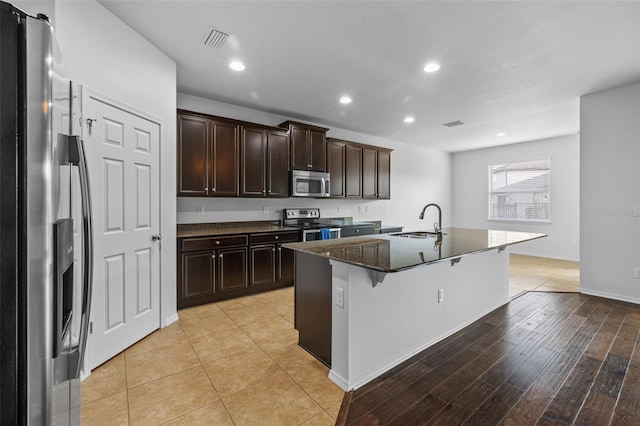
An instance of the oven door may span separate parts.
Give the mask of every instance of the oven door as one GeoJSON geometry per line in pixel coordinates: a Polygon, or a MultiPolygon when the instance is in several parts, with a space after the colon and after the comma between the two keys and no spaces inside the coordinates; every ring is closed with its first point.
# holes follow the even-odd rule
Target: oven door
{"type": "Polygon", "coordinates": [[[326,228],[329,232],[329,238],[323,238],[322,234],[321,229],[309,229],[303,230],[303,242],[311,241],[315,241],[327,239],[336,239],[340,238],[341,232],[341,228],[326,228]]]}

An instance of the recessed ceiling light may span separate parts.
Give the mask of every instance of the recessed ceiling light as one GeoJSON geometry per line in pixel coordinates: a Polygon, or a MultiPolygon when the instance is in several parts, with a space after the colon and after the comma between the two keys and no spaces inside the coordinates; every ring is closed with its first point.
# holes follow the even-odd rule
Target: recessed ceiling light
{"type": "Polygon", "coordinates": [[[506,135],[506,133],[502,132],[498,133],[495,135],[498,137],[502,137],[506,135]]]}
{"type": "Polygon", "coordinates": [[[408,116],[404,118],[404,122],[407,123],[413,123],[415,120],[415,118],[411,116],[408,116]]]}
{"type": "Polygon", "coordinates": [[[238,61],[231,61],[229,65],[230,68],[235,71],[243,71],[245,68],[244,64],[242,62],[238,61]]]}
{"type": "Polygon", "coordinates": [[[352,102],[352,98],[348,96],[344,95],[346,96],[342,96],[339,100],[340,103],[345,104],[350,104],[352,102]]]}
{"type": "Polygon", "coordinates": [[[440,69],[440,65],[436,63],[429,63],[424,67],[424,71],[428,73],[434,72],[440,69]]]}

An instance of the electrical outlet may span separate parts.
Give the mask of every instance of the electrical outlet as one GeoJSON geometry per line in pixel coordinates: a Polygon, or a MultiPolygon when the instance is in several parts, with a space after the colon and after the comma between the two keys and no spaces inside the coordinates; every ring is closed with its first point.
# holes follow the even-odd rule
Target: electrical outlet
{"type": "Polygon", "coordinates": [[[340,205],[337,205],[336,208],[336,210],[338,213],[341,212],[341,208],[340,205]]]}
{"type": "Polygon", "coordinates": [[[341,307],[339,308],[344,308],[344,291],[342,288],[338,287],[336,287],[336,306],[341,307]]]}
{"type": "Polygon", "coordinates": [[[442,303],[444,300],[444,289],[439,289],[438,292],[438,303],[442,303]]]}
{"type": "Polygon", "coordinates": [[[197,206],[196,209],[196,215],[201,216],[205,215],[204,214],[204,207],[202,206],[197,206]]]}
{"type": "Polygon", "coordinates": [[[634,271],[634,278],[639,279],[640,279],[640,267],[636,267],[634,271]]]}
{"type": "Polygon", "coordinates": [[[269,213],[269,208],[265,206],[263,208],[263,215],[268,215],[269,213]]]}
{"type": "Polygon", "coordinates": [[[364,207],[364,211],[367,212],[368,212],[368,207],[366,204],[364,207]]]}

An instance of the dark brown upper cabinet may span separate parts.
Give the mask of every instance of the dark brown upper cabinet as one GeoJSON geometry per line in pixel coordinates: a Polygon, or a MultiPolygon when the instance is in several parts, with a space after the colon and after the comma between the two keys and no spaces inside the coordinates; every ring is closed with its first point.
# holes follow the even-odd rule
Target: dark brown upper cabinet
{"type": "Polygon", "coordinates": [[[377,198],[377,150],[369,148],[362,148],[362,198],[377,198]]]}
{"type": "Polygon", "coordinates": [[[363,147],[363,198],[372,199],[390,199],[390,150],[374,147],[363,147]]]}
{"type": "Polygon", "coordinates": [[[362,198],[362,149],[359,145],[345,144],[345,196],[348,198],[362,198]]]}
{"type": "Polygon", "coordinates": [[[289,135],[285,132],[271,130],[267,132],[267,172],[266,176],[267,188],[267,194],[271,197],[289,197],[289,135]]]}
{"type": "Polygon", "coordinates": [[[345,143],[338,140],[327,138],[327,171],[330,175],[330,197],[345,198],[345,143]]]}
{"type": "Polygon", "coordinates": [[[326,133],[329,129],[291,121],[287,121],[280,124],[279,127],[288,129],[291,149],[291,163],[290,165],[292,170],[326,171],[326,133]]]}
{"type": "Polygon", "coordinates": [[[288,166],[289,162],[289,137],[286,131],[261,128],[262,127],[241,126],[241,186],[240,195],[247,197],[289,197],[289,189],[288,166]]]}
{"type": "Polygon", "coordinates": [[[239,158],[238,125],[234,122],[221,119],[213,119],[184,112],[178,111],[177,120],[178,162],[177,167],[178,183],[178,196],[221,196],[228,197],[239,196],[239,182],[238,163],[239,158]]]}
{"type": "Polygon", "coordinates": [[[289,169],[330,172],[330,197],[336,198],[390,199],[390,154],[392,150],[338,139],[326,138],[328,129],[291,121],[282,122],[278,128],[179,109],[177,116],[177,195],[199,197],[288,197],[290,192],[289,169]]]}
{"type": "Polygon", "coordinates": [[[390,185],[391,151],[379,149],[377,153],[377,199],[391,199],[390,190],[390,185]]]}
{"type": "Polygon", "coordinates": [[[351,198],[384,199],[390,199],[390,156],[391,150],[327,137],[327,170],[330,174],[331,184],[330,192],[331,197],[338,198],[344,197],[351,198]]]}

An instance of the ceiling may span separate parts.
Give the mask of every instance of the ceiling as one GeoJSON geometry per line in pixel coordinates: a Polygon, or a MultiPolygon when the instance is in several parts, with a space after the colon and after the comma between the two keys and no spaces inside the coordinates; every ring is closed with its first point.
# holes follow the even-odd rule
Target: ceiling
{"type": "Polygon", "coordinates": [[[306,121],[452,152],[571,134],[579,131],[579,96],[640,80],[640,1],[583,1],[217,1],[98,1],[177,63],[177,92],[208,98],[306,121]],[[202,39],[211,25],[231,35],[220,49],[205,46],[202,39]],[[240,73],[227,67],[232,59],[242,60],[247,68],[240,73]],[[441,70],[427,74],[422,69],[430,61],[439,62],[441,70]],[[337,100],[346,93],[353,99],[352,104],[342,105],[337,100]],[[465,124],[454,127],[442,125],[458,119],[465,124]],[[416,120],[408,125],[402,120],[411,114],[416,120]]]}

